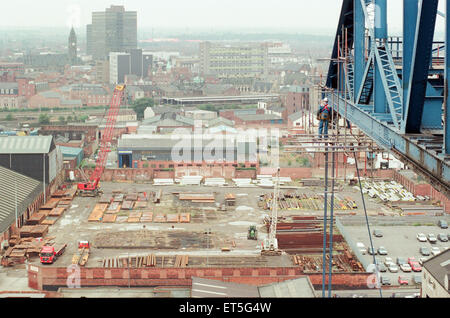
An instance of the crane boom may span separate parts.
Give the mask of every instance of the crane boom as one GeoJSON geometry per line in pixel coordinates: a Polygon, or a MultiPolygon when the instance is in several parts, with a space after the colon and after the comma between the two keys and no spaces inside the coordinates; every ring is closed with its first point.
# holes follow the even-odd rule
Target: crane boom
{"type": "Polygon", "coordinates": [[[98,191],[98,185],[106,165],[108,153],[111,151],[110,146],[121,102],[123,98],[125,87],[125,85],[116,85],[113,94],[109,110],[107,116],[107,122],[99,143],[99,151],[95,168],[89,179],[89,182],[81,183],[78,184],[78,190],[80,194],[97,195],[98,191]]]}

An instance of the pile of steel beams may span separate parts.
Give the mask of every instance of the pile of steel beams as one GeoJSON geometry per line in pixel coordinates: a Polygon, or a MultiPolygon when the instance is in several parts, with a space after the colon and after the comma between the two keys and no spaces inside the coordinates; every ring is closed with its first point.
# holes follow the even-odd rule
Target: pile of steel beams
{"type": "MultiPolygon", "coordinates": [[[[278,201],[278,208],[281,210],[323,210],[325,201],[323,195],[317,194],[310,196],[303,193],[291,192],[286,193],[280,193],[278,201]]],[[[356,202],[352,199],[348,197],[342,198],[336,194],[334,202],[334,210],[350,210],[357,209],[356,202]]],[[[259,204],[260,208],[267,210],[271,209],[273,197],[273,193],[269,193],[260,196],[259,204]]],[[[331,199],[327,202],[329,209],[331,206],[331,199]]]]}
{"type": "Polygon", "coordinates": [[[186,192],[184,193],[179,193],[178,198],[179,196],[179,200],[184,201],[189,201],[193,203],[215,203],[215,198],[214,194],[210,193],[200,193],[186,192]]]}

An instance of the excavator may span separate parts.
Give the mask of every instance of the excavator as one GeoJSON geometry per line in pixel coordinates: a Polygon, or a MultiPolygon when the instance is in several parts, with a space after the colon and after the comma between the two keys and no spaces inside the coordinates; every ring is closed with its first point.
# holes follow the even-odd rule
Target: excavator
{"type": "Polygon", "coordinates": [[[120,107],[124,97],[126,85],[116,85],[113,94],[109,110],[107,116],[107,122],[99,143],[99,150],[95,168],[89,179],[86,178],[85,182],[78,183],[77,188],[77,194],[81,196],[89,196],[96,197],[100,192],[99,182],[104,170],[107,160],[108,154],[111,150],[111,142],[115,125],[120,107]]]}

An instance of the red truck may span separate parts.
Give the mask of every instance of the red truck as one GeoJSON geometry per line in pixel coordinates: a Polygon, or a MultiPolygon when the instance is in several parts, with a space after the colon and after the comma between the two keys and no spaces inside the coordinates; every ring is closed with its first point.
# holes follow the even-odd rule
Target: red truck
{"type": "Polygon", "coordinates": [[[43,264],[51,264],[55,262],[58,256],[62,255],[64,252],[67,245],[68,244],[64,244],[56,247],[52,246],[46,246],[42,247],[40,254],[40,262],[43,264]]]}

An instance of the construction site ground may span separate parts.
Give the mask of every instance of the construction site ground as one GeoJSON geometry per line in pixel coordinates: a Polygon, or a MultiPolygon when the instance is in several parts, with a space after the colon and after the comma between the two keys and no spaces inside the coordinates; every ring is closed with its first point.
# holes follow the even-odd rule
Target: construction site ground
{"type": "MultiPolygon", "coordinates": [[[[191,213],[191,223],[127,223],[127,216],[131,212],[121,210],[117,215],[116,223],[89,222],[88,218],[96,204],[100,201],[100,197],[75,197],[70,208],[50,227],[48,235],[54,237],[55,243],[67,243],[66,251],[54,264],[45,266],[67,266],[71,264],[73,255],[78,251],[77,241],[86,240],[90,242],[91,249],[87,267],[102,267],[102,259],[154,254],[158,257],[156,266],[173,266],[176,255],[189,255],[189,266],[293,266],[293,261],[290,255],[260,257],[262,241],[268,236],[263,222],[264,218],[270,215],[270,211],[261,209],[258,205],[259,195],[272,193],[273,189],[257,187],[248,188],[228,187],[184,186],[177,185],[169,186],[155,186],[144,183],[102,182],[101,187],[105,195],[120,190],[124,193],[155,192],[162,190],[163,194],[160,204],[148,203],[154,213],[191,213]],[[216,203],[206,204],[189,204],[179,202],[172,192],[191,192],[214,193],[216,203]],[[236,204],[225,211],[220,211],[219,206],[224,204],[224,195],[232,192],[236,197],[236,204]],[[258,240],[247,240],[247,231],[250,225],[256,225],[258,230],[258,240]],[[164,264],[159,256],[165,256],[164,264]],[[230,251],[221,251],[225,247],[230,251]]],[[[363,215],[362,203],[360,193],[351,187],[345,186],[336,191],[339,196],[352,198],[357,203],[358,209],[343,211],[335,211],[335,215],[353,213],[363,215]]],[[[376,215],[380,212],[395,214],[382,204],[367,198],[366,204],[369,215],[376,215]]],[[[279,212],[279,217],[292,215],[311,216],[323,216],[323,210],[288,210],[279,212]]],[[[304,188],[289,189],[311,196],[323,193],[323,187],[306,187],[304,188]]],[[[39,262],[38,258],[33,258],[31,262],[39,262]]],[[[289,191],[283,187],[280,192],[289,191]]]]}

